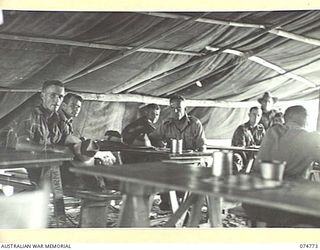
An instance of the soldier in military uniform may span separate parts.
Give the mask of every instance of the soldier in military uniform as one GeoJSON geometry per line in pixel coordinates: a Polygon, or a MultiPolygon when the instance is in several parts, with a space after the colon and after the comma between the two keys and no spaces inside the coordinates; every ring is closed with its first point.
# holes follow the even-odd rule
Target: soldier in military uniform
{"type": "Polygon", "coordinates": [[[199,119],[186,113],[186,106],[185,99],[180,96],[173,96],[170,100],[170,105],[171,117],[169,120],[164,122],[160,128],[160,135],[161,139],[167,146],[171,146],[171,139],[183,139],[183,149],[202,151],[206,149],[206,140],[204,130],[202,124],[199,119]]]}
{"type": "MultiPolygon", "coordinates": [[[[258,107],[252,107],[249,112],[249,121],[239,126],[235,131],[232,138],[232,146],[246,147],[251,146],[256,146],[260,145],[265,134],[265,130],[263,125],[259,123],[262,115],[262,110],[258,107]]],[[[253,156],[252,153],[246,152],[234,152],[234,156],[233,163],[234,172],[238,172],[244,169],[247,165],[249,161],[253,156]]]]}

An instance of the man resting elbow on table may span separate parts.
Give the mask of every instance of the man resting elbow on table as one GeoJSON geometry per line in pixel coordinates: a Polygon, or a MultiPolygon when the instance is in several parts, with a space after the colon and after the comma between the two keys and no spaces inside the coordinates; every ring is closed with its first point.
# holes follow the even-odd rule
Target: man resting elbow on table
{"type": "MultiPolygon", "coordinates": [[[[200,120],[193,116],[187,114],[186,109],[186,104],[185,99],[181,96],[176,95],[170,98],[170,112],[171,118],[167,121],[164,122],[160,128],[160,137],[163,142],[167,147],[171,147],[171,139],[183,139],[183,150],[206,151],[206,140],[204,130],[200,120]]],[[[169,196],[166,192],[160,196],[162,201],[160,205],[160,209],[165,210],[169,210],[172,208],[169,204],[169,196]]],[[[178,198],[183,198],[184,192],[177,192],[178,198]]]]}
{"type": "MultiPolygon", "coordinates": [[[[252,173],[259,173],[259,161],[275,161],[286,162],[286,165],[284,173],[284,179],[306,179],[314,161],[320,162],[320,134],[317,132],[309,132],[304,129],[307,117],[307,111],[303,106],[298,105],[287,108],[284,115],[285,124],[277,124],[268,129],[262,143],[252,170],[252,173]]],[[[243,206],[250,217],[257,221],[265,221],[269,227],[284,227],[293,226],[299,224],[314,224],[318,226],[320,225],[320,219],[315,217],[291,213],[281,210],[273,209],[247,204],[243,204],[243,206]]]]}
{"type": "Polygon", "coordinates": [[[147,146],[151,147],[152,146],[160,146],[153,141],[153,137],[151,135],[156,129],[155,125],[159,118],[160,114],[160,106],[156,104],[149,104],[140,110],[141,114],[142,112],[142,116],[125,127],[122,132],[122,136],[124,143],[130,145],[147,146]]]}
{"type": "Polygon", "coordinates": [[[183,139],[183,150],[206,151],[206,140],[204,130],[201,121],[195,117],[187,114],[186,109],[186,103],[185,99],[181,96],[176,95],[170,98],[170,116],[169,120],[164,122],[160,128],[160,137],[163,142],[167,147],[171,147],[171,139],[183,139]]]}
{"type": "MultiPolygon", "coordinates": [[[[76,148],[81,144],[81,140],[70,133],[67,133],[63,125],[62,120],[58,112],[63,100],[65,93],[64,86],[62,82],[54,80],[44,82],[40,96],[42,101],[41,105],[34,108],[29,117],[21,124],[22,126],[18,132],[18,138],[16,146],[16,150],[38,151],[45,152],[74,153],[77,157],[76,148]]],[[[30,180],[38,185],[41,175],[41,169],[35,168],[27,169],[30,180]]]]}
{"type": "MultiPolygon", "coordinates": [[[[265,134],[265,130],[262,124],[259,124],[262,115],[262,111],[260,107],[251,107],[248,115],[249,117],[249,121],[237,127],[233,135],[231,144],[232,146],[245,147],[252,146],[256,146],[260,145],[265,134]]],[[[233,172],[236,173],[245,171],[251,158],[252,161],[254,157],[253,153],[247,152],[243,152],[235,151],[233,157],[233,172]]]]}
{"type": "MultiPolygon", "coordinates": [[[[92,140],[79,139],[73,136],[74,131],[73,126],[73,119],[79,115],[81,108],[83,100],[81,96],[72,93],[68,93],[64,98],[60,108],[58,112],[60,119],[60,128],[63,133],[67,135],[65,144],[68,145],[75,143],[73,147],[74,147],[75,159],[82,162],[83,166],[102,165],[107,166],[115,164],[116,159],[110,151],[99,151],[99,147],[97,143],[92,140]]],[[[104,179],[99,177],[95,177],[83,175],[79,175],[70,172],[68,166],[61,166],[61,173],[63,185],[67,185],[72,187],[76,186],[79,188],[85,188],[97,190],[103,189],[105,186],[104,179]]],[[[69,164],[68,162],[63,164],[69,164]]]]}

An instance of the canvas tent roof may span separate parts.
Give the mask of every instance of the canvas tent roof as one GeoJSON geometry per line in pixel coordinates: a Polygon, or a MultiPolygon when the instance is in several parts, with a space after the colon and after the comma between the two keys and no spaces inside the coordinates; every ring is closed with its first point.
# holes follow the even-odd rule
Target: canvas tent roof
{"type": "Polygon", "coordinates": [[[166,98],[175,93],[184,95],[187,99],[200,100],[194,106],[211,106],[204,108],[196,108],[189,110],[203,121],[208,137],[217,138],[228,137],[244,116],[245,112],[234,107],[250,107],[264,91],[269,91],[283,101],[318,99],[320,40],[320,11],[233,12],[186,13],[98,12],[39,12],[6,10],[4,14],[4,22],[0,27],[0,75],[1,104],[0,119],[3,127],[22,114],[26,103],[32,103],[35,98],[34,93],[39,90],[43,81],[49,79],[58,79],[64,82],[68,90],[90,95],[84,95],[87,100],[114,100],[118,102],[89,102],[85,104],[86,114],[82,112],[81,127],[84,134],[90,117],[104,121],[104,129],[111,128],[121,130],[125,122],[114,124],[122,116],[129,120],[136,114],[129,111],[133,106],[128,105],[129,101],[167,103],[166,98]],[[119,102],[126,102],[123,107],[119,110],[119,102]]]}

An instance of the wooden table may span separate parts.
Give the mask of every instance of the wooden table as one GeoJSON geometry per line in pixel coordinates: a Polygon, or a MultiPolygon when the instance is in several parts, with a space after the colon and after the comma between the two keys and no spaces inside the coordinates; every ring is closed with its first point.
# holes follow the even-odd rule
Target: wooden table
{"type": "MultiPolygon", "coordinates": [[[[239,185],[223,184],[217,179],[210,177],[211,170],[208,168],[198,168],[158,162],[151,163],[127,164],[124,165],[111,167],[86,167],[82,168],[74,167],[70,169],[73,172],[90,175],[97,175],[120,180],[124,185],[125,196],[120,218],[119,226],[126,227],[145,227],[149,226],[149,207],[148,199],[151,193],[153,193],[171,189],[185,191],[190,191],[193,195],[187,200],[179,208],[169,221],[168,225],[173,226],[177,219],[185,210],[190,205],[194,206],[194,213],[198,213],[200,209],[198,201],[202,199],[204,195],[208,195],[211,199],[212,205],[212,210],[207,212],[211,215],[210,222],[215,226],[221,226],[221,197],[229,199],[272,208],[282,209],[291,212],[299,213],[316,216],[320,216],[320,185],[315,183],[286,181],[280,186],[273,188],[270,187],[270,182],[265,184],[264,188],[251,188],[245,189],[239,188],[239,185]]],[[[189,226],[195,226],[200,218],[193,215],[189,226]]],[[[258,177],[245,175],[245,182],[249,183],[258,177]]],[[[237,177],[233,176],[233,182],[242,177],[237,177]]]]}
{"type": "Polygon", "coordinates": [[[230,146],[225,146],[211,145],[207,145],[207,149],[211,150],[212,149],[220,150],[233,151],[251,152],[257,152],[259,151],[259,147],[246,147],[230,146]]]}
{"type": "Polygon", "coordinates": [[[0,169],[26,168],[34,168],[39,167],[44,168],[44,178],[49,179],[51,183],[53,195],[55,214],[59,216],[65,214],[64,208],[63,193],[59,166],[61,165],[63,161],[69,161],[73,159],[73,156],[71,155],[59,153],[45,152],[39,152],[17,151],[13,149],[8,149],[0,148],[0,169]]]}
{"type": "MultiPolygon", "coordinates": [[[[202,152],[188,150],[184,150],[181,154],[172,154],[170,149],[165,148],[163,149],[148,147],[130,146],[121,150],[121,155],[125,161],[122,162],[132,164],[130,163],[164,161],[179,164],[194,166],[194,167],[201,166],[210,166],[212,163],[212,156],[213,150],[210,150],[202,152]]],[[[170,206],[172,211],[175,212],[179,206],[179,202],[177,196],[176,191],[170,190],[168,195],[163,193],[162,199],[170,199],[170,206]]],[[[184,218],[181,218],[180,223],[181,225],[184,221],[184,218]]],[[[189,194],[184,194],[186,198],[189,194]]]]}

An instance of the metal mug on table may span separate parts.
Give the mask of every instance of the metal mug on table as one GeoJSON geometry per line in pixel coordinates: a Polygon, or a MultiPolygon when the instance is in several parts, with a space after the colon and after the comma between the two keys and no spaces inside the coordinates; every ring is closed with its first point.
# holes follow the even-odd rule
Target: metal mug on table
{"type": "Polygon", "coordinates": [[[212,175],[218,177],[226,175],[230,175],[232,172],[232,165],[233,153],[229,151],[216,151],[214,152],[213,153],[212,173],[212,175]]]}
{"type": "Polygon", "coordinates": [[[183,140],[181,139],[171,139],[171,153],[176,154],[182,154],[183,144],[183,140]]]}
{"type": "Polygon", "coordinates": [[[260,168],[260,172],[262,179],[269,180],[282,181],[286,165],[286,162],[284,161],[261,161],[259,162],[260,168]]]}

